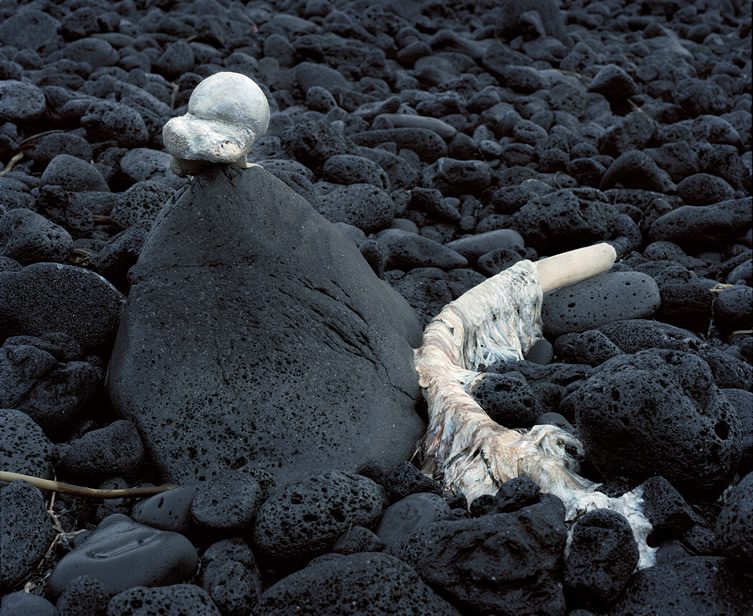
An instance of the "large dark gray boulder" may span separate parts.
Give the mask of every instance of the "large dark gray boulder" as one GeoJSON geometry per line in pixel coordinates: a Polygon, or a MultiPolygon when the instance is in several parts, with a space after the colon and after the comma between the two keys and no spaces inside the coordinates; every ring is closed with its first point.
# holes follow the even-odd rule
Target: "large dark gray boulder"
{"type": "Polygon", "coordinates": [[[413,367],[411,346],[419,346],[421,331],[413,311],[397,293],[376,277],[353,243],[280,180],[258,166],[243,170],[216,167],[197,178],[163,208],[132,272],[132,284],[109,368],[108,390],[115,409],[138,426],[163,479],[175,482],[216,477],[226,469],[266,468],[280,484],[334,469],[352,471],[368,461],[391,467],[410,457],[424,426],[413,408],[419,392],[413,367]]]}

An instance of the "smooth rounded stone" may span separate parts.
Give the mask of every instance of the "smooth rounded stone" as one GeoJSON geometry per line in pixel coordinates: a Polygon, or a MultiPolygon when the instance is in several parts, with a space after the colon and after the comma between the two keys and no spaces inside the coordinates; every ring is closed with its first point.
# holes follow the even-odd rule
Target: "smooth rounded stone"
{"type": "Polygon", "coordinates": [[[156,586],[178,582],[190,578],[198,563],[198,554],[192,544],[183,536],[177,533],[158,530],[139,524],[122,514],[112,514],[106,518],[86,538],[83,543],[76,547],[59,561],[47,580],[47,595],[56,599],[73,580],[82,575],[88,575],[100,581],[106,593],[112,595],[136,586],[156,586]]]}
{"type": "Polygon", "coordinates": [[[643,511],[652,526],[652,535],[659,540],[663,537],[668,536],[680,537],[694,525],[694,513],[682,496],[667,479],[661,476],[653,476],[641,484],[643,503],[643,511]]]}
{"type": "Polygon", "coordinates": [[[725,558],[713,557],[685,557],[667,562],[636,572],[630,580],[622,596],[609,612],[609,616],[634,616],[638,614],[660,614],[670,616],[681,616],[689,614],[723,614],[727,616],[743,616],[749,613],[749,608],[753,603],[753,591],[748,579],[729,566],[725,558]]]}
{"type": "Polygon", "coordinates": [[[338,108],[337,102],[332,94],[326,88],[319,86],[311,86],[306,92],[306,104],[309,109],[323,113],[327,113],[338,108]]]}
{"type": "Polygon", "coordinates": [[[24,412],[13,409],[0,409],[0,469],[13,472],[49,479],[53,477],[54,446],[46,437],[41,427],[37,424],[24,412]]]}
{"type": "Polygon", "coordinates": [[[438,118],[407,114],[384,113],[376,116],[373,127],[376,130],[383,127],[379,124],[385,123],[391,128],[421,128],[430,130],[436,133],[441,137],[446,140],[452,139],[458,132],[456,128],[449,124],[438,118]]]}
{"type": "Polygon", "coordinates": [[[152,180],[144,180],[136,183],[122,193],[118,194],[117,201],[110,214],[110,218],[115,224],[124,229],[142,221],[154,222],[163,205],[171,198],[175,191],[163,183],[152,180]]]}
{"type": "Polygon", "coordinates": [[[385,171],[376,163],[360,156],[344,154],[338,154],[327,159],[322,170],[322,179],[330,182],[342,184],[371,184],[382,189],[389,189],[389,180],[385,171]]]}
{"type": "Polygon", "coordinates": [[[390,469],[382,483],[386,488],[388,497],[392,501],[399,500],[413,493],[432,493],[441,495],[442,491],[442,486],[431,477],[425,474],[411,462],[405,461],[390,469]]]}
{"type": "Polygon", "coordinates": [[[0,81],[0,121],[21,122],[37,118],[44,114],[46,107],[46,101],[43,91],[35,85],[21,81],[11,79],[0,81]]]}
{"type": "Polygon", "coordinates": [[[199,485],[191,504],[191,515],[194,522],[201,527],[230,533],[234,532],[241,533],[250,526],[263,497],[263,489],[257,480],[247,475],[237,472],[229,472],[225,475],[210,482],[204,482],[199,485]]]}
{"type": "Polygon", "coordinates": [[[282,136],[282,145],[285,150],[298,161],[315,171],[321,171],[323,164],[332,156],[354,153],[352,144],[331,124],[322,120],[311,120],[296,123],[285,131],[282,136]]]}
{"type": "Polygon", "coordinates": [[[476,260],[483,255],[493,250],[511,250],[515,251],[524,249],[524,241],[521,235],[517,231],[510,229],[498,229],[465,237],[445,244],[446,247],[456,251],[468,259],[472,261],[476,260]]]}
{"type": "Polygon", "coordinates": [[[85,113],[81,118],[81,126],[86,129],[87,137],[92,141],[115,141],[119,146],[129,148],[143,146],[149,141],[149,133],[143,118],[138,111],[127,105],[107,100],[101,100],[90,105],[85,113]]]}
{"type": "Polygon", "coordinates": [[[727,557],[736,561],[744,567],[749,567],[753,560],[753,473],[749,473],[734,487],[726,497],[726,501],[717,519],[715,530],[724,553],[727,557]]]}
{"type": "Polygon", "coordinates": [[[341,73],[329,66],[322,64],[310,62],[301,62],[295,68],[295,78],[302,92],[307,92],[312,86],[322,86],[331,92],[336,88],[350,89],[351,85],[341,73]]]}
{"type": "Polygon", "coordinates": [[[650,242],[664,240],[674,242],[692,254],[704,249],[717,249],[721,245],[734,240],[750,222],[750,213],[753,206],[753,198],[747,198],[730,200],[710,205],[698,206],[687,205],[676,208],[656,219],[650,227],[648,235],[650,242]]]}
{"type": "Polygon", "coordinates": [[[564,586],[569,605],[581,605],[595,609],[602,609],[614,603],[627,584],[638,562],[639,554],[631,526],[622,514],[605,509],[597,509],[588,512],[576,520],[573,527],[569,553],[565,558],[564,577],[564,586]]]}
{"type": "Polygon", "coordinates": [[[95,273],[80,267],[50,263],[35,263],[17,271],[0,273],[0,326],[14,332],[38,335],[53,332],[63,332],[69,335],[86,349],[92,349],[103,346],[112,340],[119,322],[121,310],[125,300],[124,296],[102,277],[95,273]]]}
{"type": "Polygon", "coordinates": [[[80,361],[60,362],[48,352],[24,341],[22,337],[7,338],[0,352],[0,373],[3,377],[3,387],[0,391],[0,407],[15,408],[25,413],[47,433],[54,433],[70,426],[70,422],[77,418],[88,401],[99,391],[102,379],[102,370],[87,362],[80,361]]]}
{"type": "Polygon", "coordinates": [[[612,204],[608,203],[605,195],[593,189],[564,189],[542,195],[531,195],[523,206],[510,217],[509,224],[525,238],[525,243],[543,254],[553,254],[588,245],[592,243],[610,238],[617,224],[618,212],[612,204]]]}
{"type": "Polygon", "coordinates": [[[735,191],[726,181],[719,177],[706,173],[698,173],[686,177],[677,184],[677,195],[688,205],[708,205],[731,199],[735,196],[735,191]]]}
{"type": "Polygon", "coordinates": [[[317,211],[331,222],[345,222],[363,230],[367,233],[372,233],[389,226],[395,215],[395,204],[389,193],[371,184],[359,183],[348,186],[338,187],[324,195],[314,204],[317,211]]]}
{"type": "Polygon", "coordinates": [[[402,544],[397,556],[414,568],[424,581],[465,611],[476,613],[522,614],[564,613],[565,600],[556,577],[567,535],[564,523],[564,507],[558,499],[546,496],[541,503],[510,513],[500,513],[477,518],[429,523],[423,526],[402,544]],[[530,602],[530,596],[536,596],[535,605],[530,602]]]}
{"type": "Polygon", "coordinates": [[[154,180],[175,188],[177,187],[179,178],[175,176],[170,167],[170,155],[165,152],[147,148],[140,147],[129,149],[120,161],[120,171],[133,182],[141,182],[147,180],[154,180]]]}
{"type": "Polygon", "coordinates": [[[451,509],[447,502],[438,494],[430,493],[412,493],[395,502],[385,509],[376,531],[377,535],[391,553],[397,554],[401,545],[414,533],[424,526],[434,522],[448,520],[451,514],[451,509]]]}
{"type": "Polygon", "coordinates": [[[177,584],[152,588],[137,586],[120,592],[111,598],[107,607],[107,616],[181,616],[187,614],[194,616],[221,616],[220,612],[207,593],[201,588],[192,584],[177,584]]]}
{"type": "Polygon", "coordinates": [[[736,330],[744,330],[753,328],[753,287],[739,285],[722,291],[716,298],[713,305],[714,322],[723,333],[728,334],[736,330]]]}
{"type": "Polygon", "coordinates": [[[418,390],[412,365],[412,346],[420,341],[420,328],[411,309],[395,291],[376,277],[354,243],[282,182],[257,166],[244,170],[213,168],[190,182],[188,189],[166,205],[132,272],[133,282],[109,368],[109,391],[113,406],[136,424],[163,480],[178,482],[216,478],[227,468],[257,467],[270,471],[279,485],[334,467],[353,470],[371,460],[390,466],[410,457],[424,427],[414,408],[418,390]],[[214,319],[196,318],[206,313],[207,300],[214,305],[214,319]],[[359,388],[342,388],[344,375],[359,388]],[[268,393],[260,400],[259,387],[268,393]]]}
{"type": "Polygon", "coordinates": [[[354,526],[347,530],[333,545],[332,552],[343,555],[347,555],[364,552],[380,552],[384,550],[385,546],[384,542],[372,531],[362,526],[354,526]]]}
{"type": "Polygon", "coordinates": [[[556,290],[545,295],[542,308],[542,318],[546,335],[554,337],[573,332],[583,332],[613,321],[644,318],[653,315],[660,305],[660,292],[655,280],[645,273],[629,271],[627,272],[607,272],[580,283],[556,290]]]}
{"type": "Polygon", "coordinates": [[[307,614],[330,614],[334,615],[359,614],[374,616],[390,613],[423,616],[457,616],[459,612],[424,583],[412,568],[400,560],[389,555],[377,553],[359,553],[347,556],[338,556],[316,561],[305,568],[282,579],[267,589],[262,596],[259,613],[269,616],[285,616],[295,611],[307,614]]]}
{"type": "Polygon", "coordinates": [[[674,186],[668,174],[659,168],[652,158],[639,150],[632,149],[620,154],[608,167],[601,180],[600,189],[605,190],[617,187],[642,189],[660,192],[669,192],[674,186]]]}
{"type": "Polygon", "coordinates": [[[387,250],[388,255],[386,267],[390,269],[402,269],[407,270],[424,267],[433,267],[445,269],[464,267],[468,264],[468,260],[459,253],[428,238],[398,229],[388,229],[377,234],[378,241],[384,245],[387,250]]]}
{"type": "Polygon", "coordinates": [[[491,184],[491,170],[488,164],[483,161],[473,160],[459,160],[443,157],[424,169],[423,175],[424,183],[438,189],[445,195],[480,194],[491,184]]]}
{"type": "Polygon", "coordinates": [[[611,102],[620,102],[634,95],[638,92],[638,87],[632,77],[624,70],[618,66],[613,64],[608,64],[601,68],[591,81],[588,87],[589,90],[603,95],[611,102]]]}
{"type": "Polygon", "coordinates": [[[93,157],[93,151],[91,145],[82,137],[73,133],[54,133],[45,136],[38,140],[33,150],[29,153],[29,157],[36,162],[41,163],[48,163],[59,154],[67,154],[81,159],[85,161],[90,161],[93,157]]]}
{"type": "Polygon", "coordinates": [[[0,217],[0,254],[14,259],[24,264],[42,261],[60,262],[66,260],[73,248],[73,240],[68,232],[63,228],[33,211],[22,208],[10,210],[0,217]]]}
{"type": "Polygon", "coordinates": [[[131,515],[134,521],[162,530],[181,532],[185,534],[193,528],[193,521],[191,513],[191,505],[199,484],[193,484],[174,488],[162,493],[154,495],[142,501],[133,507],[131,515]]]}
{"type": "Polygon", "coordinates": [[[117,476],[134,478],[145,462],[144,447],[137,429],[130,421],[118,420],[105,427],[89,431],[80,438],[57,445],[57,453],[59,460],[57,467],[67,477],[91,482],[117,476]]]}
{"type": "Polygon", "coordinates": [[[17,591],[4,596],[0,602],[0,616],[58,616],[59,612],[54,605],[41,596],[21,591],[17,591]]]}
{"type": "Polygon", "coordinates": [[[562,400],[561,407],[575,414],[578,430],[588,459],[605,478],[626,477],[639,480],[658,474],[664,476],[685,495],[704,497],[717,494],[725,488],[736,469],[739,459],[740,420],[734,408],[715,384],[708,364],[695,354],[681,351],[651,349],[633,354],[617,356],[598,367],[562,400]]]}
{"type": "Polygon", "coordinates": [[[471,502],[470,512],[473,517],[479,517],[492,514],[513,512],[538,503],[541,496],[541,491],[538,485],[530,479],[523,477],[514,477],[501,485],[495,495],[483,495],[471,502]]]}
{"type": "Polygon", "coordinates": [[[15,481],[0,488],[0,510],[2,514],[2,525],[0,529],[0,592],[5,591],[15,586],[31,573],[42,558],[50,545],[56,533],[49,515],[41,492],[27,483],[20,481],[15,481]]]}
{"type": "Polygon", "coordinates": [[[386,495],[382,487],[364,476],[338,471],[332,471],[289,483],[286,487],[270,495],[257,512],[254,533],[254,544],[275,562],[287,565],[304,562],[327,551],[341,534],[354,525],[370,526],[380,518],[386,503],[386,495]]]}
{"type": "Polygon", "coordinates": [[[67,586],[56,602],[57,616],[105,616],[110,597],[106,592],[101,582],[94,577],[83,575],[74,579],[67,586]]]}
{"type": "Polygon", "coordinates": [[[408,149],[414,151],[423,162],[432,163],[447,154],[447,145],[444,139],[432,130],[421,128],[396,128],[392,129],[371,130],[352,134],[351,139],[359,146],[373,147],[385,143],[395,143],[399,149],[408,149]]]}
{"type": "Polygon", "coordinates": [[[728,273],[725,282],[728,284],[738,284],[742,282],[749,286],[753,285],[753,260],[747,260],[737,266],[728,273]]]}
{"type": "Polygon", "coordinates": [[[232,538],[213,543],[202,555],[198,584],[206,591],[224,616],[242,616],[255,613],[261,597],[262,583],[254,555],[250,547],[241,538],[232,538]]]}
{"type": "Polygon", "coordinates": [[[19,7],[5,18],[0,26],[0,43],[19,49],[29,49],[43,53],[53,50],[61,41],[58,32],[61,26],[60,22],[53,17],[39,10],[25,7],[19,7]]]}
{"type": "Polygon", "coordinates": [[[107,183],[98,169],[92,164],[88,162],[67,154],[59,154],[49,162],[41,177],[41,184],[46,185],[58,185],[70,192],[97,191],[110,191],[107,183]]]}
{"type": "Polygon", "coordinates": [[[588,330],[583,332],[566,333],[556,338],[554,345],[555,353],[559,359],[566,362],[584,364],[592,366],[597,366],[623,352],[608,338],[602,332],[595,330],[588,330]]]}
{"type": "Polygon", "coordinates": [[[523,375],[516,372],[509,372],[504,374],[486,374],[480,379],[475,381],[469,392],[489,416],[500,425],[510,428],[529,428],[535,420],[539,413],[534,404],[534,393],[523,375]]]}

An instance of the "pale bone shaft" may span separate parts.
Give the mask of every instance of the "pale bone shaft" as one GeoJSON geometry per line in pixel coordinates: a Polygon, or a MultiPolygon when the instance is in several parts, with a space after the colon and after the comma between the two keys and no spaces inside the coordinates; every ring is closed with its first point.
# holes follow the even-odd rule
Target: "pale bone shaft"
{"type": "Polygon", "coordinates": [[[582,452],[582,445],[576,438],[555,426],[538,425],[527,431],[510,430],[494,422],[468,392],[485,373],[477,371],[498,361],[516,361],[522,359],[525,351],[540,335],[540,312],[544,292],[575,283],[610,269],[616,256],[613,248],[605,243],[554,256],[538,262],[522,261],[475,287],[445,307],[425,329],[422,346],[415,351],[415,366],[428,404],[429,424],[423,444],[424,470],[441,480],[446,491],[465,494],[469,502],[484,494],[495,494],[502,483],[514,477],[525,476],[537,482],[543,491],[554,494],[563,500],[570,520],[593,508],[610,508],[625,515],[634,531],[640,550],[640,567],[653,565],[653,551],[645,542],[652,527],[641,511],[640,491],[630,492],[617,500],[595,490],[599,486],[575,473],[576,464],[567,449],[582,452]]]}

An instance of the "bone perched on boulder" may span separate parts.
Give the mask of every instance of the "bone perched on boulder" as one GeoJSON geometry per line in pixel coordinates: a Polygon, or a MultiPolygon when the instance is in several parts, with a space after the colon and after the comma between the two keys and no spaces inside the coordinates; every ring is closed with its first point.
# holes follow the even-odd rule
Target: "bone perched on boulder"
{"type": "Polygon", "coordinates": [[[615,260],[615,250],[607,244],[600,244],[555,256],[538,262],[522,261],[475,287],[444,308],[425,329],[422,346],[415,351],[415,367],[428,404],[429,424],[423,443],[424,470],[441,480],[447,492],[464,494],[469,502],[484,494],[494,494],[505,481],[518,476],[526,476],[537,482],[543,491],[554,494],[563,500],[570,520],[594,508],[606,508],[624,514],[633,529],[640,551],[639,568],[651,566],[654,560],[653,551],[645,542],[652,527],[642,512],[640,488],[619,498],[611,498],[597,491],[598,485],[578,475],[576,458],[583,452],[582,444],[573,436],[555,426],[538,425],[526,431],[508,429],[492,420],[468,392],[484,376],[479,367],[501,360],[520,360],[528,347],[541,336],[540,317],[543,293],[580,281],[609,269],[615,260]]]}
{"type": "Polygon", "coordinates": [[[209,164],[228,164],[242,168],[249,166],[246,157],[254,142],[266,132],[271,117],[268,102],[262,90],[254,81],[242,74],[229,72],[219,72],[205,79],[196,87],[190,98],[186,115],[170,119],[163,128],[163,139],[166,149],[172,156],[172,168],[179,175],[196,175],[209,164]]]}

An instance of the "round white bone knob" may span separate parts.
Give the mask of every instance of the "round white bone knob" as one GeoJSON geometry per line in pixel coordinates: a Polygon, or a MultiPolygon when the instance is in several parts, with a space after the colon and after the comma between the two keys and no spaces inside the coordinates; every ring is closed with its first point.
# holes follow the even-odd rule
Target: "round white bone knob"
{"type": "Polygon", "coordinates": [[[265,133],[269,125],[270,113],[267,99],[263,92],[253,80],[242,74],[230,72],[219,72],[205,79],[196,87],[190,97],[186,115],[170,119],[163,128],[163,141],[167,150],[173,157],[173,169],[180,175],[193,174],[209,163],[247,167],[246,156],[254,142],[265,133]]]}

